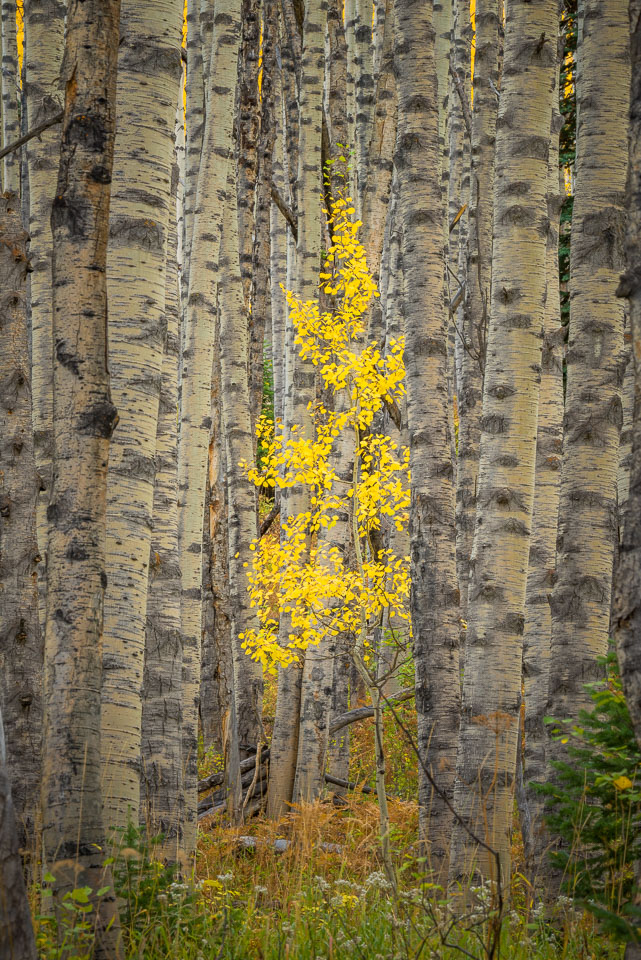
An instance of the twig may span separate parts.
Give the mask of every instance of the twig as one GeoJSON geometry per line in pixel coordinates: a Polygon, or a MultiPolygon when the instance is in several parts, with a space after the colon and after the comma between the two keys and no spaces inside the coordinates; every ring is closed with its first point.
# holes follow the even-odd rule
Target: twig
{"type": "Polygon", "coordinates": [[[274,203],[286,220],[290,227],[295,240],[297,241],[298,237],[298,229],[297,220],[292,210],[286,202],[274,184],[272,184],[271,191],[271,198],[274,203]]]}
{"type": "Polygon", "coordinates": [[[63,110],[43,122],[12,143],[6,146],[0,150],[0,159],[13,152],[32,139],[36,137],[55,124],[62,122],[64,114],[63,110]]]}
{"type": "Polygon", "coordinates": [[[470,108],[461,79],[457,72],[450,62],[449,73],[453,80],[461,104],[463,117],[468,137],[471,141],[471,126],[472,124],[470,108]]]}

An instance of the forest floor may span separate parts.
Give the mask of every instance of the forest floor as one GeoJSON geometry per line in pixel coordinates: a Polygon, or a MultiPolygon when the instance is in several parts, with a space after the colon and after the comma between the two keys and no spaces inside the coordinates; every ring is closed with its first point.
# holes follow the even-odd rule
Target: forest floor
{"type": "MultiPolygon", "coordinates": [[[[553,960],[614,960],[623,956],[623,947],[600,935],[593,919],[575,908],[563,897],[551,917],[535,905],[523,873],[522,850],[517,834],[514,847],[514,871],[504,921],[501,925],[487,891],[477,891],[475,908],[461,921],[440,889],[424,881],[424,865],[416,842],[418,818],[416,803],[406,798],[416,795],[416,765],[410,746],[397,737],[390,717],[386,722],[390,793],[400,798],[390,800],[391,837],[398,873],[396,892],[387,880],[380,857],[378,806],[374,800],[358,792],[350,793],[341,805],[329,802],[298,808],[277,824],[257,817],[234,829],[211,817],[201,823],[195,882],[183,882],[145,851],[134,831],[114,867],[128,960],[299,960],[402,960],[471,958],[475,960],[553,960]]],[[[373,783],[373,727],[369,721],[351,727],[353,761],[349,777],[362,783],[373,783]]],[[[37,934],[42,960],[57,960],[54,930],[41,920],[37,934]]],[[[79,923],[73,937],[73,960],[85,960],[89,943],[79,923]]],[[[201,757],[200,776],[216,770],[220,759],[211,754],[201,757]]],[[[403,705],[407,725],[412,725],[412,704],[403,705]]]]}

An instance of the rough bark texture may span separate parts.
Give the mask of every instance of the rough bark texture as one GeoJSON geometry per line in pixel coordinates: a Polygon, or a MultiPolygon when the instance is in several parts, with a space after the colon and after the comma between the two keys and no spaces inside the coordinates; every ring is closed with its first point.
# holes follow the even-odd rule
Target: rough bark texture
{"type": "Polygon", "coordinates": [[[260,130],[258,144],[258,171],[255,192],[254,231],[251,274],[251,301],[249,358],[252,435],[254,435],[256,422],[262,412],[265,348],[267,339],[271,340],[270,232],[270,221],[272,174],[272,159],[274,152],[276,135],[274,89],[275,45],[277,38],[277,6],[275,0],[267,0],[263,3],[262,38],[262,79],[260,95],[260,130]]]}
{"type": "MultiPolygon", "coordinates": [[[[284,414],[285,333],[287,307],[284,293],[280,285],[287,282],[287,256],[288,228],[285,220],[274,202],[270,209],[270,271],[271,293],[271,351],[274,397],[274,418],[282,422],[284,414]]],[[[275,58],[273,85],[275,137],[272,161],[272,182],[281,196],[285,196],[289,186],[285,179],[284,156],[285,144],[284,131],[281,71],[279,60],[275,58]]]]}
{"type": "Polygon", "coordinates": [[[252,257],[256,188],[258,172],[258,146],[261,111],[258,82],[259,56],[261,49],[261,28],[260,3],[256,0],[242,0],[241,18],[242,34],[239,65],[237,135],[235,139],[237,154],[237,176],[239,253],[245,303],[248,308],[251,300],[252,272],[252,257]]]}
{"type": "Polygon", "coordinates": [[[355,0],[354,47],[355,115],[355,139],[352,145],[355,150],[355,157],[358,192],[354,199],[358,212],[362,212],[367,184],[372,117],[375,93],[373,73],[372,20],[372,0],[355,0]]]}
{"type": "MultiPolygon", "coordinates": [[[[555,585],[551,600],[552,636],[548,714],[557,718],[576,718],[580,709],[592,703],[583,685],[603,675],[596,659],[606,653],[609,633],[612,570],[617,531],[617,458],[622,415],[622,399],[624,304],[614,296],[624,260],[625,192],[627,160],[627,120],[630,84],[628,6],[623,0],[605,4],[600,0],[584,0],[579,27],[577,94],[577,130],[576,191],[573,211],[570,288],[570,317],[567,354],[567,378],[555,585]]],[[[550,740],[549,755],[553,760],[563,756],[563,744],[550,740]]]]}
{"type": "Polygon", "coordinates": [[[242,279],[239,260],[239,241],[235,177],[230,177],[226,212],[224,218],[220,261],[221,281],[219,288],[220,322],[220,352],[222,423],[225,446],[227,499],[227,529],[231,640],[233,663],[237,734],[242,757],[257,746],[262,737],[262,705],[263,683],[262,667],[245,653],[239,636],[257,625],[256,613],[250,605],[248,574],[252,557],[250,548],[257,536],[256,491],[240,462],[253,463],[253,437],[251,427],[249,380],[249,339],[248,320],[243,297],[242,279]]]}
{"type": "Polygon", "coordinates": [[[0,897],[0,955],[7,960],[37,960],[37,955],[30,908],[27,896],[20,853],[16,816],[12,799],[11,782],[8,771],[2,715],[0,710],[0,889],[3,893],[0,897]]]}
{"type": "Polygon", "coordinates": [[[626,270],[616,294],[629,298],[630,317],[635,378],[635,411],[633,433],[633,448],[629,498],[615,588],[615,606],[616,641],[622,680],[637,740],[641,745],[641,446],[641,157],[641,0],[630,0],[631,54],[631,82],[627,200],[628,217],[626,247],[626,270]]]}
{"type": "Polygon", "coordinates": [[[53,408],[54,438],[52,494],[48,514],[50,528],[47,581],[42,802],[44,857],[54,878],[53,900],[62,921],[62,896],[71,889],[88,885],[92,909],[86,918],[96,929],[95,957],[121,957],[122,949],[110,868],[103,865],[105,837],[103,828],[100,771],[100,697],[102,666],[102,619],[105,584],[105,536],[107,469],[110,439],[118,417],[110,396],[107,363],[107,303],[106,270],[110,191],[115,133],[119,0],[71,0],[67,13],[66,40],[62,77],[66,89],[59,172],[51,219],[53,242],[53,408]]]}
{"type": "Polygon", "coordinates": [[[104,817],[106,828],[125,828],[129,819],[139,822],[142,690],[154,486],[156,438],[163,353],[168,225],[176,214],[171,195],[175,118],[181,72],[180,50],[183,0],[161,0],[141,6],[136,0],[123,0],[118,54],[117,131],[111,201],[108,258],[109,335],[108,342],[112,396],[120,415],[109,450],[107,532],[107,583],[104,614],[101,743],[103,758],[104,817]]]}
{"type": "MultiPolygon", "coordinates": [[[[314,299],[316,295],[320,257],[320,211],[322,102],[324,67],[324,42],[326,5],[324,0],[308,0],[305,12],[301,74],[298,156],[298,191],[297,195],[298,229],[296,257],[297,265],[294,292],[303,301],[314,299]]],[[[279,684],[271,753],[268,804],[270,816],[277,817],[284,812],[286,804],[291,801],[296,765],[300,700],[300,668],[295,665],[279,672],[279,684]]],[[[294,424],[298,425],[302,437],[312,439],[312,423],[308,405],[315,398],[315,372],[310,360],[303,361],[293,343],[293,325],[289,319],[286,338],[285,401],[285,438],[294,424]]],[[[285,520],[309,509],[307,488],[294,487],[282,491],[281,517],[285,520]]],[[[285,614],[281,619],[280,629],[283,637],[289,635],[289,619],[285,614]]]]}
{"type": "Polygon", "coordinates": [[[27,260],[26,233],[21,224],[18,196],[5,194],[0,199],[0,465],[0,701],[6,731],[6,772],[12,785],[13,801],[20,846],[26,851],[32,845],[37,834],[39,785],[41,768],[42,678],[43,642],[38,613],[37,578],[38,551],[35,523],[39,483],[34,462],[26,299],[27,260]]]}
{"type": "MultiPolygon", "coordinates": [[[[197,187],[202,148],[205,113],[205,97],[203,81],[203,53],[200,35],[200,0],[187,0],[187,31],[186,48],[187,56],[186,79],[186,133],[184,206],[182,287],[184,292],[183,310],[186,310],[193,235],[195,208],[197,200],[197,187]]],[[[214,0],[208,0],[212,7],[214,0]]]]}
{"type": "MultiPolygon", "coordinates": [[[[178,549],[177,484],[177,425],[176,421],[180,310],[176,253],[177,242],[175,204],[179,168],[175,163],[172,170],[172,202],[169,219],[165,279],[164,317],[165,333],[155,455],[156,466],[153,505],[153,528],[150,547],[143,688],[142,721],[141,820],[146,824],[149,838],[163,834],[162,856],[172,862],[177,859],[182,839],[182,761],[181,748],[182,704],[182,643],[180,617],[180,594],[181,582],[178,549]]],[[[183,132],[181,102],[179,132],[183,132]]]]}
{"type": "Polygon", "coordinates": [[[551,615],[549,601],[554,579],[563,434],[563,329],[561,325],[558,254],[559,219],[562,202],[558,160],[561,119],[558,108],[558,87],[557,83],[552,120],[548,181],[548,205],[549,227],[547,240],[545,313],[536,450],[535,489],[528,569],[523,644],[523,685],[525,704],[525,737],[523,755],[523,769],[528,811],[522,811],[523,836],[531,875],[535,877],[543,850],[543,798],[532,785],[546,782],[545,748],[547,736],[544,723],[550,672],[551,615]]]}
{"type": "MultiPolygon", "coordinates": [[[[1,8],[2,60],[1,68],[2,116],[2,145],[6,146],[17,140],[20,134],[18,102],[19,103],[18,61],[16,37],[16,0],[2,0],[1,8]]],[[[2,185],[4,192],[20,193],[20,150],[9,153],[3,160],[2,185]]]]}
{"type": "Polygon", "coordinates": [[[214,330],[211,319],[216,310],[216,288],[222,216],[225,200],[228,168],[232,146],[232,127],[240,33],[240,0],[222,0],[216,5],[207,108],[194,220],[188,300],[186,308],[181,401],[181,432],[179,446],[179,537],[182,584],[181,613],[183,640],[183,767],[185,771],[185,846],[188,853],[195,849],[197,806],[197,733],[200,666],[203,510],[206,482],[210,429],[210,381],[212,368],[214,330]]]}
{"type": "MultiPolygon", "coordinates": [[[[51,258],[52,252],[51,221],[51,206],[55,191],[60,149],[60,125],[55,125],[26,145],[27,168],[29,172],[29,255],[32,268],[30,287],[33,422],[36,465],[41,479],[41,493],[38,505],[37,532],[40,555],[46,560],[48,533],[46,512],[51,492],[51,462],[53,442],[53,407],[51,258]]],[[[64,42],[65,0],[31,0],[25,5],[24,16],[25,31],[24,68],[27,129],[31,129],[60,110],[62,102],[59,81],[64,42]]],[[[44,619],[46,565],[43,561],[39,571],[41,602],[40,614],[42,626],[44,619]]]]}
{"type": "MultiPolygon", "coordinates": [[[[459,715],[458,592],[455,563],[454,494],[452,479],[447,382],[447,312],[444,296],[441,225],[445,214],[439,180],[438,129],[439,124],[435,59],[435,31],[429,6],[410,0],[396,0],[396,68],[398,80],[398,132],[395,159],[399,190],[399,210],[403,231],[404,310],[406,343],[405,355],[412,485],[410,515],[411,601],[418,723],[418,745],[421,761],[437,781],[442,792],[450,798],[453,792],[459,715]]],[[[430,865],[437,875],[447,871],[448,849],[452,826],[451,815],[441,795],[435,793],[421,768],[419,787],[420,833],[428,845],[430,865]]]]}
{"type": "MultiPolygon", "coordinates": [[[[535,455],[546,281],[547,192],[550,131],[556,63],[558,12],[556,0],[545,0],[534,5],[524,0],[514,0],[507,9],[505,59],[497,124],[494,200],[494,241],[490,320],[483,394],[477,515],[469,593],[462,715],[454,806],[464,820],[500,856],[501,880],[505,884],[510,874],[510,844],[521,686],[522,638],[534,485],[535,455]]],[[[457,880],[477,875],[497,881],[495,860],[457,823],[453,835],[451,878],[457,880]]]]}
{"type": "Polygon", "coordinates": [[[461,334],[463,343],[457,398],[459,420],[456,521],[457,533],[457,567],[461,598],[461,616],[466,617],[469,583],[469,563],[475,524],[482,403],[483,372],[485,364],[485,347],[490,300],[490,283],[492,271],[492,239],[494,152],[498,99],[494,91],[498,83],[499,37],[500,25],[498,0],[477,0],[475,17],[476,37],[473,86],[474,96],[471,130],[471,169],[468,230],[468,252],[466,300],[461,334]]]}

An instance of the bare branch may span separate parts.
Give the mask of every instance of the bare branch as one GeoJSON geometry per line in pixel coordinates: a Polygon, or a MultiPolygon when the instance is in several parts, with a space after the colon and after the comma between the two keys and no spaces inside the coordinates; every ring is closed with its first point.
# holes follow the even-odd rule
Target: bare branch
{"type": "Polygon", "coordinates": [[[37,126],[14,142],[6,146],[0,150],[0,159],[13,152],[32,139],[36,137],[55,124],[61,123],[65,112],[61,111],[37,126]]]}

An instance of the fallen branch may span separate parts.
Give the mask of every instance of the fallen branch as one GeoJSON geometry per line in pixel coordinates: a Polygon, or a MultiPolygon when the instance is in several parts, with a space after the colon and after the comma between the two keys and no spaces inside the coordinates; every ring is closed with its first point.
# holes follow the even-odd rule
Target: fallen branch
{"type": "Polygon", "coordinates": [[[0,150],[0,159],[20,148],[23,145],[39,135],[52,126],[62,122],[65,111],[61,111],[37,126],[12,143],[6,146],[0,150]]]}
{"type": "MultiPolygon", "coordinates": [[[[224,770],[216,773],[212,774],[198,782],[198,793],[202,793],[216,786],[221,786],[224,782],[224,770]]],[[[240,762],[240,769],[241,775],[253,770],[255,766],[255,756],[251,756],[240,762]]],[[[262,752],[261,761],[263,764],[269,757],[269,747],[262,752]]]]}
{"type": "Polygon", "coordinates": [[[259,530],[259,537],[263,537],[268,532],[274,521],[280,514],[280,504],[275,504],[270,511],[261,522],[259,530]]]}
{"type": "MultiPolygon", "coordinates": [[[[330,737],[345,727],[361,720],[374,717],[375,713],[373,707],[359,707],[338,716],[330,723],[329,730],[330,737]]],[[[414,687],[403,691],[398,694],[390,698],[384,705],[384,709],[391,705],[396,705],[413,698],[415,694],[414,687]]]]}
{"type": "Polygon", "coordinates": [[[276,186],[272,184],[271,193],[271,197],[276,206],[284,217],[291,229],[295,240],[297,241],[298,237],[298,227],[297,220],[292,210],[281,195],[276,186]]]}

